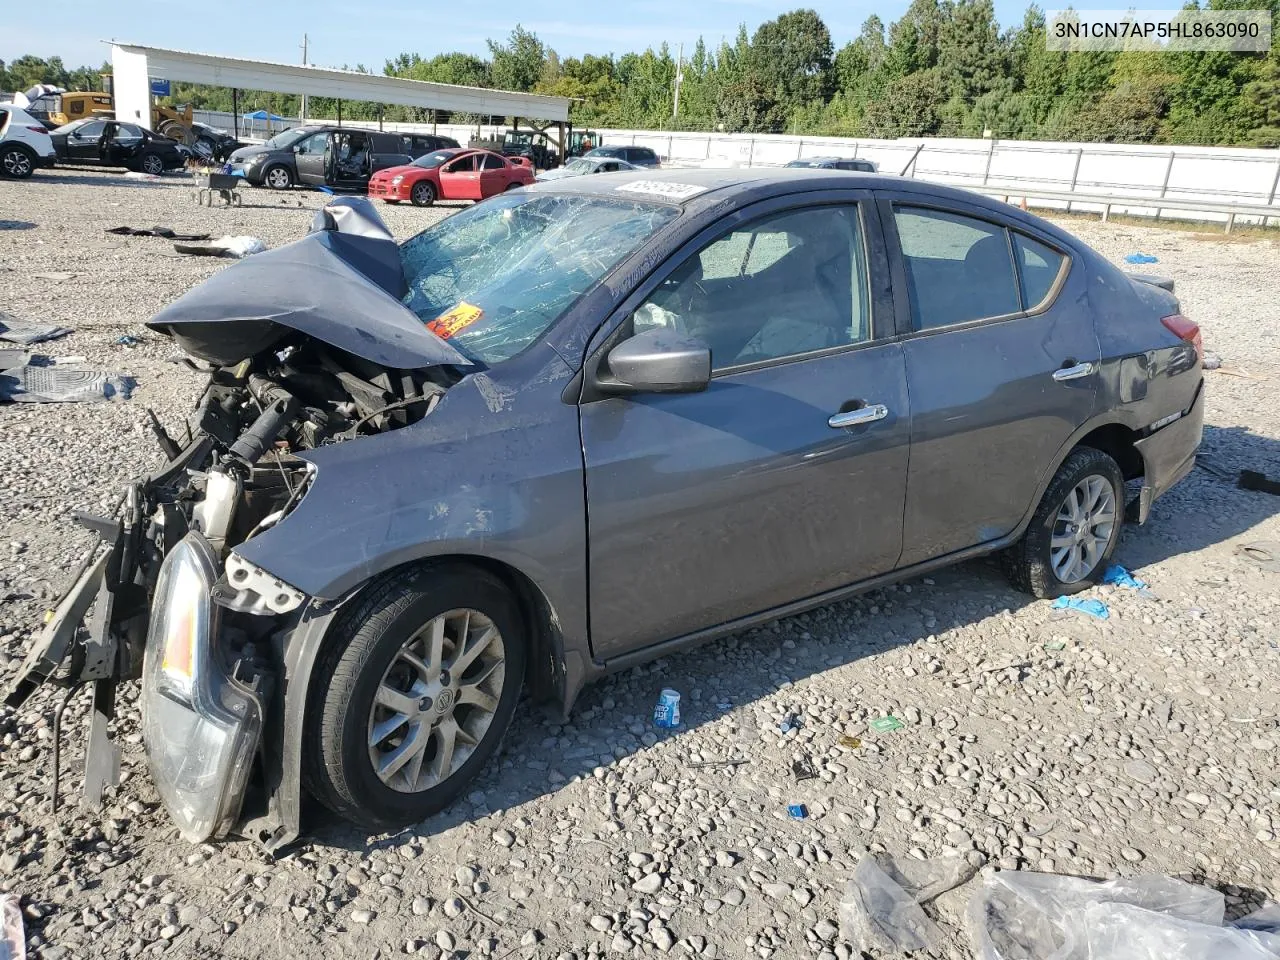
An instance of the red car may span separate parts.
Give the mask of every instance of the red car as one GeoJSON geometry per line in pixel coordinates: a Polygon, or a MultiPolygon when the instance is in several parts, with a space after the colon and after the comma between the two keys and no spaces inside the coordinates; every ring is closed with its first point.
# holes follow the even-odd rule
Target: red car
{"type": "Polygon", "coordinates": [[[416,206],[429,206],[437,200],[479,200],[534,182],[534,172],[527,158],[515,157],[509,158],[487,150],[443,149],[424,155],[408,165],[393,167],[376,172],[369,181],[368,196],[392,203],[409,200],[416,206]]]}

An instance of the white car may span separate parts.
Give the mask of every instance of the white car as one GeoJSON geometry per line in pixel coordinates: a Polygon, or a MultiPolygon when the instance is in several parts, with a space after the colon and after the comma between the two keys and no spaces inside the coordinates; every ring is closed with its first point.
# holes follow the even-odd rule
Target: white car
{"type": "Polygon", "coordinates": [[[50,135],[44,126],[24,110],[10,103],[0,103],[0,175],[22,179],[30,177],[38,167],[53,165],[56,154],[50,135]]]}
{"type": "Polygon", "coordinates": [[[590,174],[638,170],[643,169],[621,158],[600,156],[598,157],[580,157],[572,159],[564,166],[541,172],[534,178],[539,181],[554,180],[569,177],[590,174]]]}

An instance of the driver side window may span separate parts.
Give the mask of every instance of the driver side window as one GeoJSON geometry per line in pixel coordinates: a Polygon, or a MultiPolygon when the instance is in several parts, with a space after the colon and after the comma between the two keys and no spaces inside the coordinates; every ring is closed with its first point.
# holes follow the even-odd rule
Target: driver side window
{"type": "Polygon", "coordinates": [[[863,342],[871,338],[870,302],[863,232],[856,204],[807,208],[772,215],[728,233],[693,255],[662,283],[632,317],[635,333],[663,325],[702,340],[711,348],[713,371],[863,342]]]}
{"type": "Polygon", "coordinates": [[[318,155],[323,154],[326,148],[329,134],[325,133],[310,136],[299,143],[296,149],[296,153],[303,155],[318,155]]]}

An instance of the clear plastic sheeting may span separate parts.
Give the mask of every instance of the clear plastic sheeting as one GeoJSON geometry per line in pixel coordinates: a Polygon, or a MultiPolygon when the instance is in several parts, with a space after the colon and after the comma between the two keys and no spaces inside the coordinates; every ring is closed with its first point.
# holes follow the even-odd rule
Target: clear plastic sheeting
{"type": "Polygon", "coordinates": [[[1224,899],[1219,891],[1164,876],[1148,876],[1100,882],[1074,877],[1028,872],[999,872],[989,875],[970,903],[970,919],[976,960],[1280,960],[1280,937],[1270,930],[1276,917],[1261,911],[1254,930],[1246,926],[1253,918],[1223,927],[1224,899]]]}
{"type": "Polygon", "coordinates": [[[875,956],[894,951],[907,952],[922,950],[938,952],[942,945],[942,933],[922,909],[922,904],[970,879],[978,869],[965,858],[951,857],[921,861],[913,860],[898,861],[886,855],[868,856],[860,861],[848,886],[839,913],[842,937],[875,956]]]}

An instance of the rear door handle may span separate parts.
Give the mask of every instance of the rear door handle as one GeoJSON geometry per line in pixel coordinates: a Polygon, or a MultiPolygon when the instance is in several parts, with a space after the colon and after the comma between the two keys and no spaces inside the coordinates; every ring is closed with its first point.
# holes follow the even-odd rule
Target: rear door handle
{"type": "Polygon", "coordinates": [[[1054,380],[1059,382],[1077,379],[1090,375],[1094,370],[1094,364],[1090,362],[1085,362],[1063,367],[1053,372],[1052,376],[1054,380]]]}
{"type": "Polygon", "coordinates": [[[834,429],[840,429],[870,423],[884,419],[888,416],[888,408],[882,404],[872,404],[848,411],[834,414],[828,419],[828,426],[834,429]]]}

